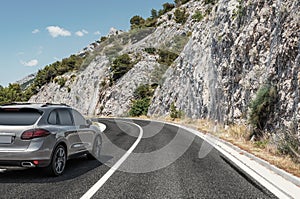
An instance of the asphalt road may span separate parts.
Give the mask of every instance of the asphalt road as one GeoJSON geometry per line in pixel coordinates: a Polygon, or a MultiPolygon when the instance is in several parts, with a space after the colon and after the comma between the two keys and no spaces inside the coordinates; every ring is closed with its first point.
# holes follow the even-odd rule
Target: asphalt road
{"type": "MultiPolygon", "coordinates": [[[[276,198],[271,193],[237,168],[217,151],[212,149],[199,138],[186,131],[170,125],[145,121],[132,121],[143,128],[143,137],[134,150],[120,167],[111,176],[95,194],[93,198],[188,198],[276,198]]],[[[45,176],[42,170],[37,169],[15,170],[7,170],[0,173],[0,198],[80,198],[100,179],[105,175],[136,141],[141,132],[139,128],[130,121],[109,119],[100,119],[99,121],[107,126],[103,136],[103,152],[100,161],[94,160],[88,160],[84,157],[69,160],[64,176],[50,177],[45,176]]]]}

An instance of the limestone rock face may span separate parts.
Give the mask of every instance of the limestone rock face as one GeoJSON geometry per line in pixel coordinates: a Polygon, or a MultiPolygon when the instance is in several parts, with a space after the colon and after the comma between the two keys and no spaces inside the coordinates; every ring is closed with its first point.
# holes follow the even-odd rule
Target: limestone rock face
{"type": "Polygon", "coordinates": [[[142,84],[154,84],[158,85],[149,108],[148,115],[153,116],[165,116],[169,114],[172,102],[188,117],[195,118],[207,118],[226,123],[241,121],[246,121],[249,114],[249,105],[256,96],[259,88],[265,85],[272,85],[278,91],[278,101],[275,106],[274,113],[269,119],[266,129],[270,130],[286,128],[299,128],[300,112],[299,90],[300,76],[299,72],[300,62],[300,8],[299,1],[281,0],[255,0],[251,1],[221,0],[214,4],[191,0],[187,3],[163,15],[157,20],[158,27],[142,30],[125,32],[113,30],[111,34],[106,41],[98,42],[96,47],[91,50],[94,56],[90,64],[83,71],[70,73],[57,78],[68,79],[63,87],[54,82],[43,87],[38,94],[32,97],[29,101],[36,102],[45,102],[66,103],[77,108],[87,115],[98,115],[127,116],[135,89],[142,84]],[[110,80],[112,72],[112,62],[116,56],[128,53],[134,61],[134,67],[117,81],[112,84],[110,80]],[[153,54],[144,50],[148,48],[161,49],[178,54],[177,59],[168,67],[164,67],[157,52],[153,54]],[[175,13],[176,9],[186,10],[188,17],[185,23],[177,23],[175,13]]]}
{"type": "Polygon", "coordinates": [[[99,91],[101,88],[101,80],[105,78],[107,71],[107,66],[109,62],[105,57],[96,57],[85,70],[80,72],[74,73],[69,73],[57,78],[63,78],[67,81],[64,86],[61,86],[54,81],[44,86],[37,95],[35,95],[28,101],[39,103],[62,103],[67,104],[74,107],[86,115],[94,115],[95,109],[98,103],[99,99],[99,91]]]}
{"type": "MultiPolygon", "coordinates": [[[[149,115],[169,115],[169,108],[172,102],[189,117],[196,118],[208,118],[228,123],[246,119],[249,112],[249,104],[254,99],[259,88],[264,85],[271,85],[277,88],[279,100],[275,107],[275,113],[267,126],[269,130],[280,127],[288,128],[299,123],[299,69],[300,63],[299,47],[300,27],[299,2],[293,1],[248,1],[241,5],[236,1],[220,1],[213,6],[210,15],[192,26],[192,37],[172,67],[165,74],[166,79],[163,85],[157,89],[151,106],[149,110],[149,115]]],[[[203,6],[198,8],[203,12],[207,7],[203,6]]]]}

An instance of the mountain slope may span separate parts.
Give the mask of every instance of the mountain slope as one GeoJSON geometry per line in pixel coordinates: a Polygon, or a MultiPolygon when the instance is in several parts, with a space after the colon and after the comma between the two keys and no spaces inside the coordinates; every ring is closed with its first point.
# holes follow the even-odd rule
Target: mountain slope
{"type": "Polygon", "coordinates": [[[81,110],[85,115],[98,115],[127,116],[132,103],[134,91],[142,84],[156,85],[156,90],[149,108],[148,115],[164,116],[169,114],[172,103],[188,117],[195,118],[207,118],[228,124],[234,122],[247,121],[249,118],[258,130],[299,132],[300,107],[299,98],[299,71],[300,61],[299,56],[300,4],[299,0],[295,1],[283,0],[255,0],[251,1],[235,0],[220,0],[218,1],[191,1],[161,16],[158,20],[156,29],[137,29],[127,32],[121,32],[109,37],[93,50],[89,57],[92,61],[85,70],[63,75],[67,80],[65,85],[61,87],[54,81],[44,86],[39,93],[31,98],[30,102],[46,102],[67,103],[81,110]],[[112,80],[113,71],[111,67],[115,58],[123,54],[129,54],[134,67],[117,81],[112,80]],[[170,63],[161,52],[172,53],[178,58],[170,63]]]}

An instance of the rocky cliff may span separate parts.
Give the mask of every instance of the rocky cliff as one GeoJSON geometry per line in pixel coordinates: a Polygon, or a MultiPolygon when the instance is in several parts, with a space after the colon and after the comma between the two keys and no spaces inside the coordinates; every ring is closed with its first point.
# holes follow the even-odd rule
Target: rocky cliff
{"type": "MultiPolygon", "coordinates": [[[[237,119],[246,119],[250,103],[254,98],[259,88],[264,85],[270,84],[277,88],[279,100],[275,106],[275,114],[271,120],[273,127],[284,126],[288,128],[298,124],[299,119],[299,49],[300,45],[299,40],[300,28],[299,1],[219,1],[212,9],[210,14],[200,22],[192,25],[193,35],[173,67],[168,70],[166,74],[167,78],[163,86],[157,89],[149,114],[167,114],[171,102],[175,101],[177,106],[190,117],[197,118],[207,117],[226,122],[233,122],[237,119]]],[[[208,9],[209,4],[198,8],[203,12],[208,9]]]]}
{"type": "Polygon", "coordinates": [[[172,103],[188,117],[195,118],[207,118],[226,123],[241,121],[246,121],[249,116],[249,106],[256,97],[259,90],[264,87],[273,88],[277,94],[270,114],[267,118],[263,128],[269,130],[284,129],[293,129],[299,132],[300,108],[299,98],[300,36],[300,0],[255,0],[251,1],[241,0],[196,1],[192,0],[160,17],[155,28],[116,33],[92,49],[89,58],[91,63],[84,70],[66,74],[61,77],[67,80],[64,86],[60,86],[54,81],[44,86],[39,93],[31,98],[31,102],[46,102],[67,103],[77,108],[87,115],[101,115],[126,116],[131,106],[135,89],[142,84],[158,85],[149,108],[148,115],[163,116],[168,115],[172,103]],[[117,56],[127,52],[134,61],[134,67],[116,82],[110,82],[112,60],[117,56]],[[163,49],[178,55],[177,59],[169,66],[160,61],[160,56],[156,53],[151,53],[144,49],[163,49]],[[186,20],[179,21],[175,10],[185,11],[186,20]]]}

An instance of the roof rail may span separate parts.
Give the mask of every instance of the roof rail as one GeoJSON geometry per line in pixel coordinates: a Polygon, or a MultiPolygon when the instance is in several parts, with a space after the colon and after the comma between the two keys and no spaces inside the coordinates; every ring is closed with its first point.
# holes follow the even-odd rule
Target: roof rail
{"type": "Polygon", "coordinates": [[[53,106],[58,105],[63,106],[67,106],[68,107],[70,106],[64,103],[46,103],[42,105],[42,107],[53,106]]]}
{"type": "Polygon", "coordinates": [[[15,105],[29,105],[33,103],[25,102],[9,102],[11,103],[7,103],[0,105],[1,106],[15,105]]]}
{"type": "Polygon", "coordinates": [[[38,103],[22,102],[10,102],[12,103],[8,103],[0,105],[1,106],[17,105],[41,105],[41,107],[53,106],[57,105],[58,106],[65,106],[69,107],[69,105],[62,103],[38,103]]]}

